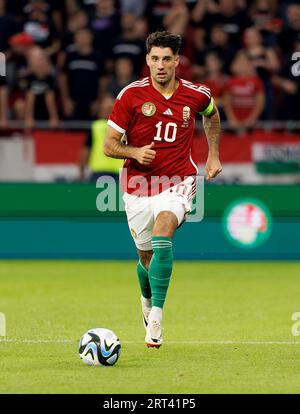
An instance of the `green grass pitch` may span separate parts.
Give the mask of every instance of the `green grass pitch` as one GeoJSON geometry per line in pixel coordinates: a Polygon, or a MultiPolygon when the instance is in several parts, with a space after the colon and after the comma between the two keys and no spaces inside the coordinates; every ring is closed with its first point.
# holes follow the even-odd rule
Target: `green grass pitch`
{"type": "Polygon", "coordinates": [[[134,262],[68,261],[0,261],[0,311],[6,315],[7,330],[5,338],[0,338],[0,393],[216,393],[300,393],[300,338],[292,335],[292,313],[300,311],[299,288],[300,264],[296,262],[175,262],[172,278],[164,313],[164,344],[159,350],[146,348],[140,309],[139,294],[134,262]],[[122,342],[122,355],[114,367],[91,367],[83,364],[78,355],[78,340],[84,332],[93,327],[105,327],[114,330],[122,342]]]}

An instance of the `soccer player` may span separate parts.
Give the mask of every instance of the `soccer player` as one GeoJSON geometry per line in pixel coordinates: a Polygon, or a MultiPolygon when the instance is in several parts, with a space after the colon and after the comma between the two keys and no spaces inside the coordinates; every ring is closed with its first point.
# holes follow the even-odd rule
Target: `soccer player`
{"type": "Polygon", "coordinates": [[[139,259],[137,270],[141,291],[142,314],[146,333],[145,341],[147,346],[159,348],[162,343],[162,313],[172,271],[173,258],[172,247],[172,238],[175,231],[183,222],[187,213],[191,211],[192,201],[195,191],[195,180],[198,170],[190,155],[196,115],[201,113],[209,147],[206,169],[208,179],[216,177],[222,170],[219,158],[220,118],[209,88],[204,85],[194,84],[186,80],[176,77],[176,69],[179,63],[179,52],[182,41],[180,36],[164,31],[151,33],[146,40],[147,53],[146,61],[150,71],[150,76],[130,84],[121,91],[115,101],[113,109],[108,121],[109,126],[103,150],[107,156],[126,159],[121,178],[123,196],[129,227],[137,248],[139,259]],[[125,133],[127,140],[127,144],[121,141],[125,133]]]}

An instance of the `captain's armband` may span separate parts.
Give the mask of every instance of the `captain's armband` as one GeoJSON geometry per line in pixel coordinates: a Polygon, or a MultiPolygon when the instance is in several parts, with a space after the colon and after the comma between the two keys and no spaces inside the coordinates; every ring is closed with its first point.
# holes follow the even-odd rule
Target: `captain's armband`
{"type": "Polygon", "coordinates": [[[200,111],[200,115],[208,117],[211,115],[214,109],[214,99],[212,96],[209,104],[205,110],[201,112],[200,111]]]}

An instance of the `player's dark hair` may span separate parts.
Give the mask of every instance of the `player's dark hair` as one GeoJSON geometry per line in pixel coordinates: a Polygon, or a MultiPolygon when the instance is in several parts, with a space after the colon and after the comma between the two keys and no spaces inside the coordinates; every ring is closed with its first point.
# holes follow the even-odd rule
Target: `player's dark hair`
{"type": "Polygon", "coordinates": [[[157,31],[152,33],[147,37],[146,42],[147,53],[149,54],[151,50],[152,47],[159,47],[164,48],[169,47],[172,51],[175,54],[179,53],[180,48],[182,44],[182,39],[180,35],[175,34],[165,31],[157,31]]]}

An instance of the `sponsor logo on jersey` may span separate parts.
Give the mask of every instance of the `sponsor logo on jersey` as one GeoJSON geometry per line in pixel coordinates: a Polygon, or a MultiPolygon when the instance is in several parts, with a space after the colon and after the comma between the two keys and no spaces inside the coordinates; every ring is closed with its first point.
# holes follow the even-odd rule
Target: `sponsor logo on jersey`
{"type": "Polygon", "coordinates": [[[144,115],[149,117],[155,114],[156,110],[156,105],[151,102],[147,102],[142,105],[142,112],[144,115]]]}
{"type": "Polygon", "coordinates": [[[182,127],[187,128],[189,126],[189,122],[191,113],[191,111],[190,107],[186,106],[184,106],[183,109],[183,116],[182,114],[183,119],[184,123],[183,121],[182,127]]]}
{"type": "Polygon", "coordinates": [[[162,113],[166,115],[171,115],[172,117],[173,114],[170,108],[169,108],[162,113]]]}

